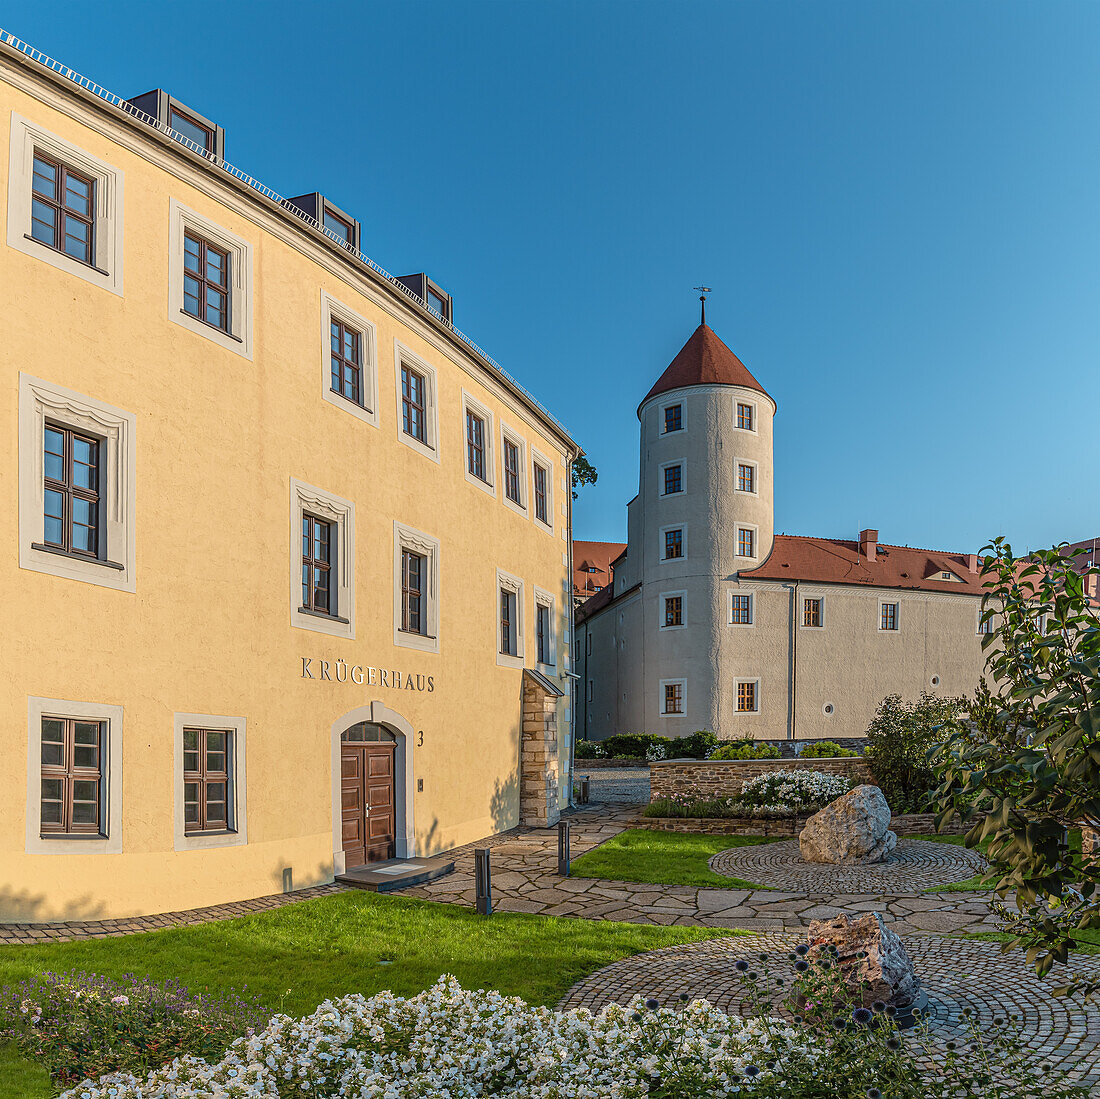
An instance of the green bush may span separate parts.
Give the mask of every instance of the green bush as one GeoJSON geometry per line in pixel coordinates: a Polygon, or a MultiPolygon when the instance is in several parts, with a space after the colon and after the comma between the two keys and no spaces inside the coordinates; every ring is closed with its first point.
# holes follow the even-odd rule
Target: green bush
{"type": "Polygon", "coordinates": [[[707,758],[719,743],[717,736],[712,732],[701,730],[687,736],[673,741],[670,745],[668,751],[668,758],[691,758],[702,760],[707,758]]]}
{"type": "Polygon", "coordinates": [[[626,733],[612,735],[601,742],[608,755],[615,758],[646,758],[648,748],[659,745],[667,748],[674,742],[671,738],[650,734],[641,734],[626,733]]]}
{"type": "Polygon", "coordinates": [[[574,758],[577,760],[589,760],[606,757],[608,755],[601,742],[585,741],[576,741],[574,745],[574,758]]]}
{"type": "Polygon", "coordinates": [[[834,741],[825,740],[806,743],[799,752],[799,758],[840,758],[858,756],[858,752],[842,747],[834,741]]]}
{"type": "Polygon", "coordinates": [[[775,746],[765,742],[759,742],[749,738],[739,740],[723,742],[708,758],[720,760],[736,760],[775,759],[781,756],[780,750],[775,746]]]}
{"type": "Polygon", "coordinates": [[[868,729],[868,742],[864,756],[892,811],[896,813],[928,811],[932,794],[939,781],[930,759],[930,753],[950,737],[966,708],[966,699],[951,697],[942,698],[924,691],[916,702],[904,701],[899,694],[888,695],[882,702],[868,729]]]}

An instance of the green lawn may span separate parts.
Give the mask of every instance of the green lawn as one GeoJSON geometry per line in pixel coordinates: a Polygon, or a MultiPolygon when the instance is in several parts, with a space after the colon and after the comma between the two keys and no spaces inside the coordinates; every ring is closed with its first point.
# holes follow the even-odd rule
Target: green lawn
{"type": "Polygon", "coordinates": [[[775,841],[768,837],[725,835],[703,835],[654,831],[645,829],[631,829],[622,832],[571,862],[571,875],[576,876],[645,883],[748,889],[766,888],[754,883],[717,874],[708,868],[708,859],[719,852],[734,847],[755,845],[775,841]]]}
{"type": "MultiPolygon", "coordinates": [[[[127,973],[177,979],[194,990],[245,990],[273,1009],[304,1015],[326,998],[353,992],[372,993],[389,988],[400,994],[412,994],[432,984],[442,973],[453,973],[466,988],[486,987],[521,996],[531,1003],[553,1005],[580,978],[618,959],[644,951],[729,934],[716,929],[655,926],[501,913],[485,918],[466,908],[354,891],[308,901],[233,920],[114,938],[31,946],[0,946],[0,986],[51,971],[81,970],[117,977],[127,973]]],[[[0,1099],[43,1099],[56,1094],[44,1072],[9,1049],[0,1049],[0,1099]]]]}

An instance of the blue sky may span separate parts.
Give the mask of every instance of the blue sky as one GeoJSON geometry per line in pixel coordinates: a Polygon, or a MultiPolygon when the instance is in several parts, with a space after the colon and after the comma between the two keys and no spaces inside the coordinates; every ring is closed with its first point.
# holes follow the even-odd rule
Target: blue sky
{"type": "Polygon", "coordinates": [[[1001,532],[1023,548],[1099,535],[1100,151],[1095,119],[1100,95],[1100,4],[941,2],[532,2],[342,4],[126,2],[101,7],[8,0],[3,27],[123,96],[161,86],[227,128],[226,157],[285,196],[319,189],[363,222],[363,250],[393,273],[426,270],[455,296],[455,322],[552,408],[586,449],[601,476],[578,500],[574,533],[580,538],[625,538],[625,504],[637,489],[637,403],[698,323],[695,284],[714,287],[707,320],[779,402],[775,453],[776,531],[842,537],[874,525],[884,542],[971,551],[1001,532]]]}

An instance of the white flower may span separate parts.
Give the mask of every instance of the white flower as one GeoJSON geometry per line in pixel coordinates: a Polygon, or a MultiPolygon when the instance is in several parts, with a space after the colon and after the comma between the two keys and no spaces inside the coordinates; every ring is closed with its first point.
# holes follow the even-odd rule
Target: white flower
{"type": "Polygon", "coordinates": [[[121,1006],[126,1006],[130,1003],[128,996],[124,995],[118,995],[111,998],[110,1003],[121,1006]]]}

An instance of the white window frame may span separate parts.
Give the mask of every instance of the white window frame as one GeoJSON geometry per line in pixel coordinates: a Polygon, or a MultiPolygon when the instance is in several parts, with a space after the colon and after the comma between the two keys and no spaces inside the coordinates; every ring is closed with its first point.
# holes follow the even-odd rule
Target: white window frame
{"type": "Polygon", "coordinates": [[[501,499],[508,508],[525,517],[528,515],[529,488],[528,483],[529,475],[528,450],[526,442],[522,435],[505,423],[502,418],[500,422],[500,444],[499,448],[501,499]],[[507,491],[507,478],[505,468],[505,440],[518,448],[517,466],[518,476],[518,486],[521,500],[518,504],[509,497],[507,491]]]}
{"type": "Polygon", "coordinates": [[[685,458],[677,458],[660,463],[657,485],[659,499],[680,498],[687,494],[687,463],[685,458]],[[666,469],[675,466],[680,466],[680,491],[673,493],[668,493],[664,491],[666,469]]]}
{"type": "Polygon", "coordinates": [[[735,533],[735,557],[740,560],[755,561],[759,559],[759,535],[758,526],[754,524],[737,523],[735,533]],[[752,531],[753,553],[750,555],[742,555],[740,552],[740,535],[741,531],[752,531]]]}
{"type": "Polygon", "coordinates": [[[554,529],[554,510],[553,465],[551,459],[531,445],[531,489],[530,512],[532,520],[540,527],[552,533],[554,529]],[[545,471],[547,506],[546,513],[547,517],[545,521],[541,520],[537,515],[535,506],[534,471],[537,465],[545,471]]]}
{"type": "Polygon", "coordinates": [[[878,602],[878,632],[882,634],[895,634],[900,633],[900,601],[896,600],[880,599],[878,602]],[[893,629],[885,628],[882,623],[883,617],[883,608],[888,605],[893,605],[895,609],[894,618],[895,624],[893,629]]]}
{"type": "Polygon", "coordinates": [[[557,632],[557,627],[555,605],[555,597],[551,593],[535,586],[534,591],[535,619],[533,619],[534,627],[535,656],[537,667],[545,671],[553,672],[557,666],[557,632]],[[549,612],[548,617],[549,631],[548,646],[551,659],[550,663],[538,661],[537,640],[537,619],[539,607],[547,608],[549,612]]]}
{"type": "Polygon", "coordinates": [[[976,636],[986,636],[996,632],[996,625],[991,617],[988,622],[989,629],[983,629],[983,616],[985,608],[980,605],[977,610],[976,636]]]}
{"type": "Polygon", "coordinates": [[[733,713],[738,716],[747,716],[762,713],[762,702],[761,681],[760,677],[744,676],[739,676],[734,678],[733,713]],[[738,700],[739,686],[744,683],[754,683],[754,695],[755,709],[749,711],[738,709],[738,700]]]}
{"type": "Polygon", "coordinates": [[[394,372],[398,438],[410,448],[435,462],[440,464],[438,418],[438,379],[436,369],[405,345],[395,338],[394,343],[394,372]],[[414,369],[423,376],[425,387],[425,438],[424,442],[405,432],[403,415],[401,371],[403,364],[414,369]]]}
{"type": "Polygon", "coordinates": [[[321,380],[323,400],[377,428],[380,426],[376,335],[374,324],[322,289],[321,294],[322,341],[321,346],[321,380]],[[361,406],[331,388],[331,324],[335,320],[361,333],[362,374],[362,391],[364,402],[361,406]]]}
{"type": "Polygon", "coordinates": [[[393,526],[394,543],[393,590],[393,643],[397,646],[425,652],[438,653],[440,649],[440,540],[413,527],[395,520],[393,526]],[[426,558],[425,579],[427,590],[421,594],[424,604],[421,609],[426,632],[419,634],[402,630],[402,552],[405,548],[426,558]]]}
{"type": "Polygon", "coordinates": [[[20,568],[132,593],[136,591],[136,416],[73,390],[21,373],[19,379],[18,445],[19,449],[18,493],[19,497],[19,562],[20,568]],[[46,549],[44,541],[44,433],[47,419],[100,438],[100,495],[102,556],[95,560],[46,549]]]}
{"type": "Polygon", "coordinates": [[[754,399],[747,398],[735,395],[733,399],[732,414],[733,430],[754,435],[759,434],[759,402],[754,399]],[[738,405],[745,405],[752,408],[752,428],[743,428],[738,426],[738,405]]]}
{"type": "Polygon", "coordinates": [[[174,807],[173,811],[174,851],[185,851],[247,845],[246,721],[244,717],[176,712],[173,718],[173,743],[174,807]],[[230,733],[232,738],[232,749],[230,779],[231,790],[226,793],[232,801],[232,819],[234,831],[221,834],[200,834],[190,835],[186,834],[184,795],[184,728],[224,730],[230,733]]]}
{"type": "Polygon", "coordinates": [[[355,639],[355,508],[351,501],[291,477],[290,484],[290,573],[291,626],[346,639],[355,639]],[[302,581],[302,517],[305,512],[332,523],[335,527],[333,543],[336,550],[336,566],[329,575],[335,574],[335,585],[330,585],[330,590],[336,593],[336,616],[327,616],[305,610],[301,605],[302,581]]]}
{"type": "Polygon", "coordinates": [[[687,629],[687,590],[682,590],[661,592],[659,596],[659,608],[658,631],[663,632],[687,629]],[[677,625],[665,625],[665,599],[681,597],[681,623],[677,625]]]}
{"type": "Polygon", "coordinates": [[[123,296],[123,204],[124,174],[121,170],[97,158],[28,119],[13,112],[11,117],[8,195],[7,243],[12,248],[119,296],[123,296]],[[95,185],[95,214],[93,240],[93,265],[82,262],[31,237],[31,215],[33,160],[36,148],[92,178],[95,185]]]}
{"type": "Polygon", "coordinates": [[[28,700],[28,735],[25,852],[29,854],[120,854],[123,848],[123,710],[121,706],[30,696],[28,700]],[[106,726],[106,745],[101,748],[101,811],[106,830],[106,835],[73,837],[59,834],[56,838],[42,838],[41,830],[41,725],[43,716],[103,722],[106,726]]]}
{"type": "Polygon", "coordinates": [[[462,418],[461,427],[463,468],[466,480],[494,498],[496,497],[496,473],[495,460],[496,450],[494,434],[495,428],[493,415],[487,407],[463,389],[462,394],[462,418]],[[483,430],[485,479],[480,478],[470,472],[469,465],[467,423],[467,414],[471,412],[484,421],[484,432],[483,430]]]}
{"type": "Polygon", "coordinates": [[[684,678],[660,679],[659,686],[658,711],[662,718],[685,718],[687,713],[687,680],[684,678]],[[681,711],[665,711],[665,690],[667,686],[675,686],[680,685],[681,691],[681,711]]]}
{"type": "Polygon", "coordinates": [[[250,361],[253,357],[253,247],[247,241],[172,198],[170,202],[168,298],[168,320],[250,361]],[[229,328],[224,331],[191,315],[184,310],[184,236],[187,229],[229,253],[229,328]]]}
{"type": "Polygon", "coordinates": [[[734,460],[734,490],[735,494],[759,496],[759,469],[758,462],[739,457],[734,460]],[[740,466],[751,467],[753,490],[744,490],[740,488],[740,466]]]}
{"type": "Polygon", "coordinates": [[[663,563],[673,563],[687,561],[688,554],[687,547],[688,543],[687,539],[688,531],[686,523],[674,523],[659,528],[658,562],[663,563]],[[665,557],[665,536],[668,531],[681,530],[681,547],[683,552],[680,557],[665,557]]]}
{"type": "Polygon", "coordinates": [[[496,663],[500,666],[517,669],[522,669],[525,665],[526,640],[525,631],[525,584],[523,580],[497,568],[497,582],[494,594],[495,619],[494,632],[496,655],[496,663]],[[500,592],[506,589],[515,594],[516,622],[515,654],[501,653],[500,604],[500,592]]]}
{"type": "Polygon", "coordinates": [[[677,399],[663,402],[658,406],[658,436],[663,437],[671,435],[679,436],[686,431],[685,420],[686,422],[684,402],[682,397],[677,399]],[[677,405],[681,407],[681,427],[675,431],[666,431],[665,424],[666,410],[677,405]]]}
{"type": "Polygon", "coordinates": [[[801,593],[802,604],[797,610],[799,617],[799,629],[814,632],[824,630],[826,626],[826,596],[822,594],[807,594],[801,593]],[[806,600],[817,600],[820,606],[820,626],[805,625],[805,604],[806,600]]]}
{"type": "Polygon", "coordinates": [[[727,604],[727,624],[730,628],[741,629],[755,629],[756,621],[755,593],[736,590],[729,590],[727,604]],[[734,621],[734,600],[737,596],[749,598],[749,611],[750,621],[746,623],[734,621]]]}

